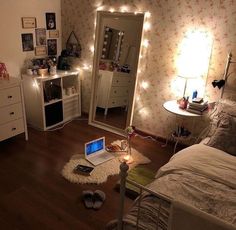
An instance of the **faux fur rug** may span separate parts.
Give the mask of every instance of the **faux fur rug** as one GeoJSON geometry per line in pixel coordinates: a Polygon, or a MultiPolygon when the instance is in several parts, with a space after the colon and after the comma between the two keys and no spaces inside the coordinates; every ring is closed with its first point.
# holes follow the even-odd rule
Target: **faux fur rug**
{"type": "MultiPolygon", "coordinates": [[[[111,153],[116,155],[114,156],[117,156],[113,159],[103,163],[95,167],[90,176],[86,176],[80,175],[73,173],[73,169],[79,164],[85,165],[88,166],[94,166],[91,164],[85,159],[83,154],[79,154],[73,155],[69,161],[64,167],[62,171],[62,173],[63,177],[73,183],[92,183],[99,184],[107,181],[108,176],[113,175],[119,174],[120,170],[120,167],[119,169],[121,163],[119,159],[124,153],[111,153]]],[[[129,164],[129,169],[133,168],[134,167],[139,164],[145,164],[150,163],[150,159],[144,156],[135,149],[133,147],[131,150],[132,156],[134,160],[133,163],[129,164]]],[[[117,141],[113,143],[115,143],[119,144],[120,142],[121,141],[117,141]]]]}

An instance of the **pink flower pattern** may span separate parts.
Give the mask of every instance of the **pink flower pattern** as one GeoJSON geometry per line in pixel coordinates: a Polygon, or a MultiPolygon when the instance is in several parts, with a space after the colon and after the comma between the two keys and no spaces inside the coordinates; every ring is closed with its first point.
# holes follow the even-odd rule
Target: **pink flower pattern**
{"type": "MultiPolygon", "coordinates": [[[[203,28],[211,33],[213,40],[213,44],[205,93],[206,97],[211,101],[217,100],[220,94],[219,90],[212,87],[211,82],[215,79],[220,79],[223,74],[227,55],[230,50],[233,55],[233,59],[236,60],[236,0],[133,0],[105,0],[101,1],[93,0],[82,0],[78,1],[70,0],[62,0],[62,38],[64,45],[72,29],[74,30],[79,39],[82,46],[82,57],[77,61],[76,65],[81,65],[85,63],[92,65],[93,59],[93,55],[90,50],[90,45],[94,44],[94,25],[98,3],[102,3],[105,11],[112,7],[118,11],[122,5],[126,5],[131,12],[138,11],[148,11],[152,14],[150,20],[151,26],[151,30],[145,34],[149,41],[150,45],[145,55],[146,62],[142,66],[142,73],[140,74],[136,94],[139,95],[140,100],[135,103],[133,125],[139,129],[163,137],[167,136],[172,126],[175,122],[175,117],[169,114],[163,109],[162,104],[167,100],[176,98],[171,89],[171,83],[175,78],[177,74],[176,69],[174,64],[177,53],[178,45],[189,28],[203,28]],[[139,85],[143,81],[149,82],[149,88],[145,90],[139,85]]],[[[82,104],[84,110],[88,110],[90,94],[90,90],[87,90],[88,94],[84,96],[82,104]]],[[[91,77],[86,77],[83,81],[83,88],[90,89],[91,77]]],[[[236,76],[229,77],[236,87],[236,76]]],[[[236,65],[232,65],[230,71],[236,73],[236,65]]],[[[204,122],[200,122],[200,126],[204,127],[204,122]]]]}

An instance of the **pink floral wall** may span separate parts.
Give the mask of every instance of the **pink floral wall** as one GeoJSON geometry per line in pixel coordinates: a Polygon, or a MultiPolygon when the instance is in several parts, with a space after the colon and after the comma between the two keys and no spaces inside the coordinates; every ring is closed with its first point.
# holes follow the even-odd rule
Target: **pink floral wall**
{"type": "MultiPolygon", "coordinates": [[[[94,25],[97,7],[104,6],[103,10],[109,10],[112,6],[117,12],[123,4],[127,6],[129,11],[148,11],[152,14],[149,20],[151,24],[151,29],[144,34],[149,41],[149,46],[145,53],[145,61],[142,62],[142,70],[138,77],[138,85],[136,95],[137,99],[135,105],[133,123],[136,127],[144,131],[163,137],[167,136],[175,121],[175,117],[164,110],[162,105],[166,100],[175,99],[176,96],[172,89],[172,84],[176,77],[177,73],[175,61],[178,51],[178,47],[185,34],[188,29],[203,29],[213,37],[213,43],[205,94],[208,99],[212,101],[219,99],[219,90],[212,88],[211,83],[213,79],[220,79],[223,73],[228,52],[231,50],[236,61],[236,0],[138,0],[106,0],[102,1],[90,0],[62,0],[62,28],[63,44],[64,46],[71,30],[74,30],[79,39],[82,46],[82,57],[75,64],[80,66],[87,65],[92,65],[93,58],[93,54],[90,49],[94,42],[94,25]],[[145,89],[141,87],[141,82],[148,82],[149,87],[145,89]]],[[[83,87],[87,89],[87,95],[83,94],[83,110],[88,110],[91,77],[86,76],[83,80],[83,87]]],[[[202,119],[198,119],[196,123],[203,126],[202,119]]]]}

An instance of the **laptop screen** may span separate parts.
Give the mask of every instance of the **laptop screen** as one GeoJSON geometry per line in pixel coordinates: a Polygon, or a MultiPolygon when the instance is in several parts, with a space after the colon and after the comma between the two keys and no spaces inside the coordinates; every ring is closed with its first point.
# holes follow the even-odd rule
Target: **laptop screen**
{"type": "Polygon", "coordinates": [[[104,138],[100,138],[102,139],[98,139],[90,142],[86,144],[86,154],[87,156],[99,151],[104,149],[104,138]]]}

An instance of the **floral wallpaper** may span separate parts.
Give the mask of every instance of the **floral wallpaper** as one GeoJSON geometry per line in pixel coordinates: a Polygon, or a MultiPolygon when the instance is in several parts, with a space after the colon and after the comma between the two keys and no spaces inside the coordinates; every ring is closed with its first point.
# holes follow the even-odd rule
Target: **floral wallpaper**
{"type": "MultiPolygon", "coordinates": [[[[133,124],[139,129],[158,136],[166,137],[176,122],[175,116],[164,110],[162,104],[166,101],[178,97],[173,90],[173,85],[177,76],[176,59],[179,54],[179,45],[189,29],[200,29],[205,31],[211,35],[213,41],[208,73],[205,77],[206,81],[205,96],[210,102],[219,99],[220,91],[212,87],[211,82],[215,79],[220,79],[224,72],[225,64],[228,52],[231,51],[236,60],[236,0],[128,0],[106,0],[102,1],[94,0],[62,0],[62,37],[64,46],[71,31],[74,30],[82,46],[82,57],[74,63],[77,66],[83,66],[88,67],[92,66],[93,58],[93,54],[91,51],[94,41],[94,32],[96,13],[98,7],[103,6],[103,10],[109,10],[111,7],[118,11],[122,10],[122,7],[131,12],[142,11],[150,12],[150,29],[145,32],[145,36],[148,40],[148,48],[141,54],[145,57],[141,61],[141,71],[138,76],[138,81],[136,95],[136,100],[134,110],[133,124]],[[147,87],[142,87],[144,81],[147,83],[147,87]]],[[[89,107],[89,103],[91,76],[87,73],[82,82],[84,90],[82,101],[83,111],[88,111],[89,107]]],[[[201,128],[205,125],[202,118],[195,121],[195,127],[201,128]]],[[[189,126],[192,121],[186,121],[189,126]]]]}

